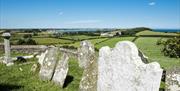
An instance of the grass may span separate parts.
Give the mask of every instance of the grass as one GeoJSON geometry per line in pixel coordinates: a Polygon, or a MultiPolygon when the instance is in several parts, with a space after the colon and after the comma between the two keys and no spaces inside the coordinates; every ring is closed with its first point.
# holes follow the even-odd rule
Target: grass
{"type": "MultiPolygon", "coordinates": [[[[13,57],[22,56],[26,56],[31,54],[29,54],[23,53],[15,51],[11,51],[11,56],[13,57]]],[[[4,56],[4,51],[2,50],[0,50],[0,57],[4,56]]]]}
{"type": "Polygon", "coordinates": [[[33,38],[38,44],[42,45],[46,45],[57,44],[62,44],[70,43],[74,42],[70,40],[66,40],[54,38],[33,38]]]}
{"type": "MultiPolygon", "coordinates": [[[[87,41],[89,41],[93,44],[95,45],[95,44],[108,39],[109,38],[100,38],[98,39],[92,39],[87,41]]],[[[76,42],[72,44],[68,45],[70,46],[79,47],[80,45],[80,41],[76,42]]]]}
{"type": "Polygon", "coordinates": [[[129,40],[127,41],[132,41],[134,37],[114,37],[116,38],[112,38],[108,40],[98,44],[95,46],[98,50],[99,49],[104,46],[108,46],[112,48],[113,47],[114,47],[117,42],[122,41],[129,40]]]}
{"type": "Polygon", "coordinates": [[[98,38],[100,36],[94,36],[82,35],[74,35],[70,36],[61,37],[64,38],[75,40],[83,40],[91,38],[98,38]]]}
{"type": "MultiPolygon", "coordinates": [[[[38,71],[34,73],[33,74],[30,70],[33,64],[22,65],[14,64],[16,65],[9,67],[4,66],[6,65],[0,64],[0,84],[0,90],[5,91],[3,90],[22,91],[78,91],[79,83],[81,79],[82,71],[82,69],[78,67],[78,64],[76,60],[72,58],[69,61],[69,67],[68,78],[65,79],[69,79],[66,82],[66,86],[65,88],[61,88],[57,85],[55,84],[51,81],[42,81],[40,80],[38,75],[38,71]],[[20,68],[24,70],[22,71],[18,70],[21,69],[20,68]]],[[[35,63],[37,62],[36,59],[31,59],[27,61],[31,61],[35,63]]]]}
{"type": "Polygon", "coordinates": [[[137,36],[142,35],[157,35],[170,36],[177,36],[179,34],[173,33],[169,33],[159,32],[151,31],[145,30],[147,31],[142,31],[136,34],[137,36]]]}
{"type": "Polygon", "coordinates": [[[165,69],[170,69],[175,66],[180,66],[180,59],[174,58],[170,58],[163,55],[163,53],[161,53],[162,46],[158,45],[160,46],[156,45],[156,43],[159,38],[155,37],[142,37],[138,39],[137,39],[135,43],[136,43],[137,47],[148,57],[149,57],[150,62],[158,61],[156,62],[160,63],[161,67],[163,67],[165,69]]]}

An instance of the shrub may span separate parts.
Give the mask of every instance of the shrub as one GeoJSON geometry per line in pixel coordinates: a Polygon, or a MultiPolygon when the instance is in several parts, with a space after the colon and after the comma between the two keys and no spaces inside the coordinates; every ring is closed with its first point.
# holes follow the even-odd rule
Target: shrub
{"type": "Polygon", "coordinates": [[[173,38],[172,38],[162,42],[163,46],[164,46],[162,51],[164,54],[166,56],[178,58],[180,57],[180,38],[175,37],[173,38]]]}
{"type": "Polygon", "coordinates": [[[156,45],[161,45],[162,43],[162,38],[161,38],[157,40],[156,45]]]}
{"type": "Polygon", "coordinates": [[[24,39],[19,39],[17,42],[18,45],[36,45],[37,44],[36,41],[30,38],[22,38],[24,39]]]}
{"type": "Polygon", "coordinates": [[[30,34],[26,34],[22,37],[25,38],[32,38],[32,35],[30,34]]]}

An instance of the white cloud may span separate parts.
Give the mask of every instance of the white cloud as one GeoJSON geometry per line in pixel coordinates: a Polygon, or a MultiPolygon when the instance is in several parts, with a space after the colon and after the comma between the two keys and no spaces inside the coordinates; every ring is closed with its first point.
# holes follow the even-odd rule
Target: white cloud
{"type": "Polygon", "coordinates": [[[98,20],[77,20],[79,21],[75,21],[65,22],[68,24],[87,24],[88,23],[89,24],[94,23],[98,23],[102,21],[98,20]]]}
{"type": "Polygon", "coordinates": [[[149,5],[152,6],[156,4],[155,2],[150,2],[149,5]]]}
{"type": "Polygon", "coordinates": [[[63,15],[64,13],[63,12],[59,12],[59,15],[63,15]]]}

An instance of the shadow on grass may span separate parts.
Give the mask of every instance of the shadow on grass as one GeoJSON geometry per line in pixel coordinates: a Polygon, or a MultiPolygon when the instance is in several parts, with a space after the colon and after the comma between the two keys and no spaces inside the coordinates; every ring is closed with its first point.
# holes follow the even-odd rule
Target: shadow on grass
{"type": "Polygon", "coordinates": [[[16,85],[6,84],[0,84],[0,91],[11,91],[16,89],[20,89],[21,88],[25,86],[16,85]]]}
{"type": "Polygon", "coordinates": [[[73,81],[74,77],[70,75],[67,75],[67,76],[64,83],[63,88],[66,88],[68,85],[69,84],[73,81]]]}

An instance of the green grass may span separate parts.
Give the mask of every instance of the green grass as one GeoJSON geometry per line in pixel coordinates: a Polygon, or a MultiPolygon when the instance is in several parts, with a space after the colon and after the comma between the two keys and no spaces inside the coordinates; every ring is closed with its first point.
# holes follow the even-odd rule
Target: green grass
{"type": "MultiPolygon", "coordinates": [[[[11,51],[11,57],[24,56],[31,55],[29,54],[23,53],[15,51],[11,51]]],[[[0,57],[4,56],[4,51],[2,50],[0,50],[0,57]]]]}
{"type": "Polygon", "coordinates": [[[177,34],[175,33],[168,33],[160,32],[150,31],[146,30],[148,31],[143,31],[136,34],[137,36],[142,35],[157,35],[170,36],[177,36],[177,34]]]}
{"type": "Polygon", "coordinates": [[[94,36],[82,35],[74,35],[70,36],[61,37],[64,38],[75,40],[83,40],[91,38],[98,38],[100,36],[94,36]]]}
{"type": "MultiPolygon", "coordinates": [[[[100,38],[98,39],[92,39],[87,41],[89,41],[93,44],[95,45],[95,44],[105,40],[109,38],[100,38]]],[[[79,47],[80,45],[80,41],[76,42],[72,44],[68,45],[70,46],[79,47]]]]}
{"type": "Polygon", "coordinates": [[[38,44],[43,45],[57,44],[71,43],[74,41],[61,39],[53,38],[33,38],[38,44]]]}
{"type": "Polygon", "coordinates": [[[100,43],[95,46],[98,50],[99,49],[104,46],[108,46],[112,48],[113,47],[114,47],[117,42],[122,41],[129,40],[127,41],[132,41],[134,37],[114,37],[116,38],[112,38],[104,42],[100,43]]]}
{"type": "MultiPolygon", "coordinates": [[[[69,82],[69,84],[65,83],[68,85],[64,88],[61,88],[57,85],[55,84],[51,81],[44,81],[40,80],[38,75],[38,71],[34,73],[33,74],[30,70],[33,64],[21,65],[21,66],[16,64],[13,66],[7,67],[5,66],[6,65],[0,64],[0,89],[2,90],[6,90],[7,88],[12,90],[13,91],[78,91],[79,83],[81,79],[82,71],[82,69],[78,67],[78,65],[77,61],[72,58],[69,61],[69,68],[68,77],[71,77],[72,82],[69,82]],[[21,68],[24,70],[22,71],[18,70],[21,68]]],[[[38,61],[35,59],[31,59],[27,61],[31,61],[35,63],[38,61]]]]}
{"type": "Polygon", "coordinates": [[[160,63],[161,67],[166,68],[164,69],[169,69],[175,66],[180,66],[180,59],[174,58],[165,57],[161,51],[161,50],[163,46],[160,46],[156,45],[156,43],[159,38],[157,37],[142,37],[138,39],[137,39],[135,43],[136,43],[137,47],[141,50],[142,50],[143,53],[148,57],[149,57],[150,62],[154,62],[155,61],[159,63],[160,63]]]}

